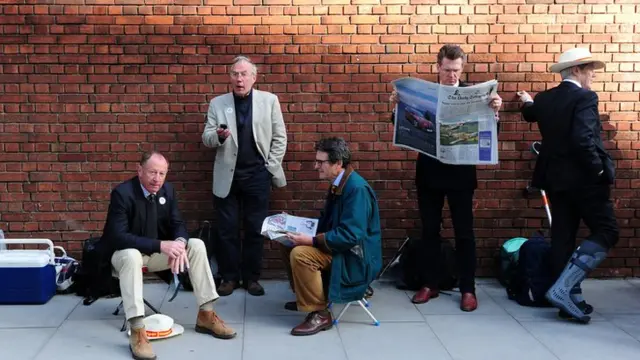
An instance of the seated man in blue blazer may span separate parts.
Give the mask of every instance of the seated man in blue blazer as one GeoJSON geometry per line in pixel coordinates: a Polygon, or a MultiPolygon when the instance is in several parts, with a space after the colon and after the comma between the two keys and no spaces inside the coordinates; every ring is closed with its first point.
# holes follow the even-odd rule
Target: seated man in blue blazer
{"type": "Polygon", "coordinates": [[[291,334],[295,336],[312,335],[331,328],[333,323],[331,314],[327,309],[327,302],[344,303],[362,299],[381,268],[382,261],[381,230],[377,198],[371,186],[350,166],[351,154],[346,142],[341,138],[327,138],[317,142],[315,166],[320,178],[330,182],[330,187],[324,209],[318,223],[317,236],[290,233],[286,234],[296,247],[284,249],[284,259],[290,282],[294,289],[297,302],[284,304],[286,309],[302,311],[310,313],[302,323],[291,330],[291,334]],[[328,274],[324,280],[321,272],[328,274]]]}
{"type": "Polygon", "coordinates": [[[119,279],[125,315],[131,327],[130,348],[134,359],[156,359],[155,355],[146,335],[143,320],[145,309],[143,299],[143,278],[142,267],[146,265],[149,271],[155,272],[171,269],[174,274],[181,272],[188,268],[199,310],[195,328],[197,332],[209,334],[217,338],[228,339],[235,337],[236,332],[225,325],[213,310],[213,303],[218,297],[207,257],[206,248],[202,240],[189,237],[179,212],[174,188],[165,181],[169,165],[167,159],[160,153],[154,151],[144,154],[138,167],[138,175],[124,182],[113,189],[106,222],[102,239],[113,253],[111,257],[111,263],[119,279]]]}

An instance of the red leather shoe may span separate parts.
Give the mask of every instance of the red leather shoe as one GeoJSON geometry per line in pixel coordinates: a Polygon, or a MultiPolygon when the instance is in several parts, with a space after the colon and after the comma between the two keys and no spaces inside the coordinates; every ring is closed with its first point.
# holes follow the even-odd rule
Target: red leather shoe
{"type": "Polygon", "coordinates": [[[463,293],[462,295],[460,308],[462,311],[469,312],[476,310],[478,306],[478,304],[476,296],[472,293],[463,293]]]}
{"type": "Polygon", "coordinates": [[[436,298],[439,296],[439,290],[437,289],[431,289],[427,287],[423,287],[412,297],[411,302],[415,304],[422,304],[427,302],[431,299],[436,298]]]}

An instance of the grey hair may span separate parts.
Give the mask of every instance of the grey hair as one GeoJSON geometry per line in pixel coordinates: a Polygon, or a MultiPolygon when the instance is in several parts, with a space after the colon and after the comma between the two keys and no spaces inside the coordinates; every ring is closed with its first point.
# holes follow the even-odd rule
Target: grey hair
{"type": "Polygon", "coordinates": [[[253,76],[257,75],[257,67],[248,57],[244,56],[241,55],[234,58],[230,68],[231,70],[237,64],[241,62],[245,62],[251,65],[251,71],[253,76]]]}
{"type": "Polygon", "coordinates": [[[572,68],[574,67],[568,67],[570,68],[562,69],[560,73],[562,80],[568,79],[572,77],[572,68]]]}
{"type": "Polygon", "coordinates": [[[342,167],[346,167],[351,161],[351,153],[348,146],[346,142],[343,138],[337,137],[331,137],[322,139],[316,143],[314,150],[324,152],[328,154],[328,161],[333,164],[335,164],[339,161],[342,161],[342,167]]]}

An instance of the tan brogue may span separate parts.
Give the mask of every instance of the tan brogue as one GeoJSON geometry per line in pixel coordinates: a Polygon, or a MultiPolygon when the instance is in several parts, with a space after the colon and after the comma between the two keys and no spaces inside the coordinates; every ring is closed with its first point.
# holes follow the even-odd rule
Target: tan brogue
{"type": "Polygon", "coordinates": [[[214,311],[206,311],[200,310],[197,316],[197,320],[195,328],[196,332],[207,334],[209,334],[217,338],[224,339],[231,339],[236,336],[236,332],[231,328],[225,325],[224,321],[218,317],[214,311]]]}
{"type": "Polygon", "coordinates": [[[144,327],[140,329],[131,329],[130,342],[130,350],[134,359],[139,360],[155,360],[156,356],[149,341],[147,337],[145,328],[144,327]]]}

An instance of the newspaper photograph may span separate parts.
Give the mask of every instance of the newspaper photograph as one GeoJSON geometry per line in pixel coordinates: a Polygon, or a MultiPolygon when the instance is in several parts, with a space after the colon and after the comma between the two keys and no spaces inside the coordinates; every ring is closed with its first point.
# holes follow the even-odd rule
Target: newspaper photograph
{"type": "Polygon", "coordinates": [[[497,81],[493,80],[472,86],[464,87],[446,86],[416,78],[402,78],[392,82],[398,96],[394,122],[394,145],[420,152],[448,164],[473,165],[494,165],[498,163],[497,124],[494,111],[488,106],[490,95],[497,93],[497,81]]]}
{"type": "Polygon", "coordinates": [[[307,218],[290,215],[285,213],[281,213],[266,217],[263,222],[261,230],[261,234],[271,240],[279,242],[288,247],[292,247],[295,245],[286,236],[287,232],[304,234],[314,237],[316,234],[318,223],[318,219],[307,218]]]}

